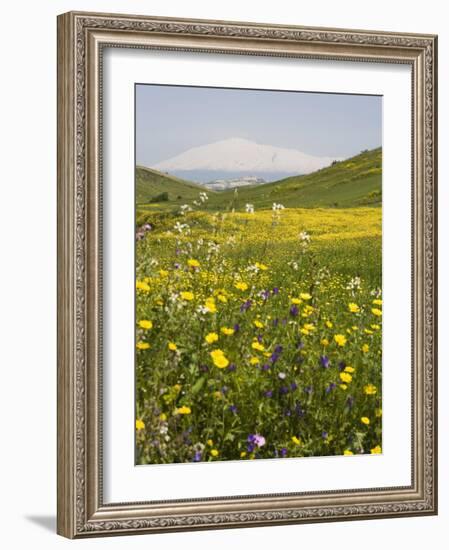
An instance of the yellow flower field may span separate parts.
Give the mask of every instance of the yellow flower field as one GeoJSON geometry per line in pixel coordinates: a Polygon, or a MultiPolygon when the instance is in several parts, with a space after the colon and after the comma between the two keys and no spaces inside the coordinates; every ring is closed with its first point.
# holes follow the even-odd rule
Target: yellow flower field
{"type": "Polygon", "coordinates": [[[381,208],[363,207],[343,209],[288,209],[213,213],[205,210],[137,213],[139,239],[136,245],[136,425],[137,459],[140,464],[334,455],[377,454],[381,452],[382,404],[381,334],[382,327],[381,264],[381,208]]]}

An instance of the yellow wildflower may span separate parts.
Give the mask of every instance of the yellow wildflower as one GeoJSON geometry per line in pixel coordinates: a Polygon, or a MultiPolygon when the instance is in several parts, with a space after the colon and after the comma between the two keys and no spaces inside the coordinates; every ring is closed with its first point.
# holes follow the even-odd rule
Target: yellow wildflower
{"type": "Polygon", "coordinates": [[[176,351],[177,349],[177,345],[173,342],[168,342],[168,349],[171,351],[176,351]]]}
{"type": "Polygon", "coordinates": [[[380,445],[378,445],[371,449],[371,454],[380,454],[382,453],[382,449],[380,445]]]}
{"type": "Polygon", "coordinates": [[[242,451],[240,454],[240,458],[242,458],[246,457],[247,454],[246,451],[242,451]]]}
{"type": "Polygon", "coordinates": [[[331,321],[327,320],[325,323],[328,328],[332,328],[333,327],[333,323],[331,321]]]}
{"type": "Polygon", "coordinates": [[[207,298],[205,304],[206,309],[211,313],[215,313],[217,310],[215,300],[213,297],[209,297],[211,298],[207,298]]]}
{"type": "Polygon", "coordinates": [[[211,456],[216,457],[219,455],[219,451],[216,449],[212,449],[210,452],[211,456]]]}
{"type": "Polygon", "coordinates": [[[349,456],[353,455],[353,452],[347,449],[346,450],[345,449],[343,453],[345,456],[349,456]]]}
{"type": "Polygon", "coordinates": [[[373,330],[379,330],[380,328],[381,327],[377,324],[372,324],[370,325],[373,330]]]}
{"type": "Polygon", "coordinates": [[[225,368],[229,365],[229,361],[228,360],[225,356],[223,351],[219,349],[215,349],[217,350],[213,350],[210,354],[212,358],[214,365],[218,367],[219,368],[225,368]]]}
{"type": "Polygon", "coordinates": [[[340,389],[345,390],[346,390],[348,386],[345,384],[341,384],[339,385],[340,389]]]}
{"type": "Polygon", "coordinates": [[[303,301],[298,298],[292,298],[291,301],[292,304],[297,305],[301,304],[302,302],[303,301]]]}
{"type": "Polygon", "coordinates": [[[355,303],[349,303],[348,306],[349,311],[353,313],[358,313],[360,310],[359,306],[355,303]]]}
{"type": "Polygon", "coordinates": [[[213,446],[214,443],[212,439],[208,439],[206,443],[207,443],[208,446],[213,446]]]}
{"type": "Polygon", "coordinates": [[[145,423],[140,419],[136,419],[136,430],[139,431],[144,429],[145,427],[145,423]]]}
{"type": "Polygon", "coordinates": [[[363,353],[367,353],[369,350],[369,345],[367,344],[363,344],[362,348],[361,346],[361,350],[363,353]]]}
{"type": "Polygon", "coordinates": [[[377,308],[372,308],[371,311],[375,316],[382,316],[382,310],[381,310],[377,308]]]}
{"type": "Polygon", "coordinates": [[[218,334],[214,332],[209,332],[205,337],[206,342],[210,344],[216,342],[219,338],[218,334]]]}
{"type": "Polygon", "coordinates": [[[363,424],[368,425],[370,424],[370,419],[367,417],[361,417],[361,419],[360,419],[363,424]]]}
{"type": "Polygon", "coordinates": [[[151,347],[149,343],[141,341],[138,341],[136,345],[137,349],[143,350],[150,349],[150,347],[151,347]]]}
{"type": "Polygon", "coordinates": [[[383,303],[382,299],[376,299],[371,302],[375,305],[380,305],[380,307],[383,303]]]}
{"type": "Polygon", "coordinates": [[[137,280],[136,283],[136,289],[139,290],[146,292],[148,292],[150,291],[150,287],[146,282],[137,280]]]}
{"type": "Polygon", "coordinates": [[[291,441],[296,445],[300,445],[301,443],[300,439],[298,437],[294,436],[292,436],[291,441]]]}
{"type": "Polygon", "coordinates": [[[252,348],[259,351],[263,351],[265,349],[263,344],[260,343],[256,341],[251,344],[251,346],[252,348]]]}
{"type": "Polygon", "coordinates": [[[233,328],[227,327],[223,327],[220,329],[223,334],[228,335],[233,335],[235,331],[233,328]]]}
{"type": "Polygon", "coordinates": [[[169,273],[167,270],[165,270],[161,269],[160,271],[159,269],[159,276],[163,278],[168,277],[169,273]]]}
{"type": "Polygon", "coordinates": [[[153,326],[153,324],[151,320],[143,320],[139,321],[139,327],[143,329],[151,329],[153,326]]]}
{"type": "Polygon", "coordinates": [[[181,298],[186,301],[191,301],[194,299],[194,295],[192,292],[188,291],[182,291],[180,294],[181,298]]]}
{"type": "Polygon", "coordinates": [[[304,328],[309,331],[313,331],[315,330],[315,326],[314,325],[310,323],[306,323],[305,325],[304,323],[304,328]]]}
{"type": "Polygon", "coordinates": [[[257,320],[256,321],[255,319],[254,324],[257,328],[263,328],[264,326],[264,325],[261,321],[257,320]]]}
{"type": "Polygon", "coordinates": [[[373,331],[369,329],[366,329],[365,327],[364,331],[366,334],[371,335],[373,334],[373,331]]]}
{"type": "Polygon", "coordinates": [[[256,262],[255,266],[259,269],[263,271],[267,270],[269,268],[266,265],[258,262],[256,262]]]}
{"type": "Polygon", "coordinates": [[[249,361],[250,364],[252,365],[259,364],[260,362],[259,358],[255,357],[251,357],[249,361]]]}
{"type": "Polygon", "coordinates": [[[309,300],[313,297],[308,293],[300,293],[300,298],[303,300],[309,300]]]}
{"type": "Polygon", "coordinates": [[[248,284],[244,282],[238,282],[233,286],[239,290],[244,291],[248,289],[248,284]]]}
{"type": "Polygon", "coordinates": [[[165,413],[161,413],[159,416],[159,419],[162,421],[166,421],[167,419],[167,415],[165,413]]]}
{"type": "Polygon", "coordinates": [[[176,409],[175,410],[174,414],[186,415],[191,414],[191,408],[187,406],[182,406],[176,409]]]}
{"type": "Polygon", "coordinates": [[[374,395],[377,393],[377,389],[376,386],[370,383],[370,384],[365,385],[363,389],[365,394],[368,395],[374,395]]]}
{"type": "Polygon", "coordinates": [[[323,338],[322,340],[321,338],[321,344],[326,347],[327,346],[329,345],[329,340],[327,338],[323,338]]]}
{"type": "Polygon", "coordinates": [[[200,267],[200,264],[198,260],[194,259],[189,259],[188,258],[187,263],[190,267],[195,267],[193,268],[200,267]]]}
{"type": "Polygon", "coordinates": [[[341,372],[339,376],[342,381],[342,382],[346,383],[350,383],[352,380],[352,375],[346,372],[341,372]]]}
{"type": "Polygon", "coordinates": [[[223,303],[227,303],[227,301],[228,301],[226,296],[222,294],[218,294],[217,298],[218,298],[219,301],[223,303]]]}
{"type": "Polygon", "coordinates": [[[334,340],[337,344],[338,346],[342,347],[346,344],[347,340],[345,336],[341,334],[338,334],[334,335],[334,340]]]}
{"type": "Polygon", "coordinates": [[[355,372],[355,368],[348,365],[344,369],[345,372],[349,373],[353,373],[355,372]]]}

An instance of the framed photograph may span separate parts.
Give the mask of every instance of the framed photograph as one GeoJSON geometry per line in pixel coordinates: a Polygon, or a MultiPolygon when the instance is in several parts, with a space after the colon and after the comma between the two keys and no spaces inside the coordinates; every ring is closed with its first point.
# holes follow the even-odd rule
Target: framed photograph
{"type": "Polygon", "coordinates": [[[436,361],[436,272],[437,36],[427,35],[71,12],[58,17],[58,533],[71,539],[95,536],[437,514],[436,361]]]}

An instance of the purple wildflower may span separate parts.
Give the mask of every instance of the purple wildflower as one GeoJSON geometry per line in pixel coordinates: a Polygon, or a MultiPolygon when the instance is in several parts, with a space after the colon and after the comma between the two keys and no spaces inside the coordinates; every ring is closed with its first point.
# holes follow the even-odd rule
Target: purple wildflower
{"type": "Polygon", "coordinates": [[[273,392],[272,390],[268,390],[264,392],[264,396],[268,398],[271,398],[273,396],[273,392]]]}
{"type": "Polygon", "coordinates": [[[298,387],[296,383],[294,382],[292,383],[291,383],[290,387],[291,391],[295,391],[297,388],[298,387]]]}
{"type": "Polygon", "coordinates": [[[293,316],[297,316],[299,312],[298,306],[294,305],[290,308],[290,315],[293,316]]]}
{"type": "Polygon", "coordinates": [[[289,388],[286,386],[282,386],[279,391],[281,395],[284,395],[288,393],[289,392],[289,388]]]}
{"type": "Polygon", "coordinates": [[[196,451],[194,455],[193,462],[200,462],[202,457],[202,453],[200,451],[196,451]]]}
{"type": "Polygon", "coordinates": [[[322,434],[321,435],[323,439],[327,439],[328,437],[328,432],[326,431],[322,431],[322,434]]]}
{"type": "Polygon", "coordinates": [[[283,447],[282,449],[281,447],[280,454],[283,459],[284,458],[286,457],[287,453],[287,448],[283,447]]]}
{"type": "Polygon", "coordinates": [[[276,317],[273,321],[273,326],[276,327],[277,327],[279,323],[279,319],[277,318],[276,317]]]}
{"type": "Polygon", "coordinates": [[[283,350],[283,346],[279,345],[277,345],[274,350],[275,353],[280,354],[283,350]]]}
{"type": "Polygon", "coordinates": [[[240,311],[243,312],[244,312],[251,308],[252,302],[251,300],[246,300],[242,305],[240,308],[240,311]]]}
{"type": "Polygon", "coordinates": [[[290,417],[292,413],[290,409],[285,409],[283,414],[285,415],[283,416],[290,417]]]}
{"type": "Polygon", "coordinates": [[[261,292],[261,297],[265,300],[267,300],[268,299],[270,295],[270,291],[269,290],[265,290],[261,292]]]}
{"type": "Polygon", "coordinates": [[[230,371],[231,372],[235,371],[237,367],[236,366],[234,363],[232,363],[227,367],[227,371],[230,371]]]}
{"type": "Polygon", "coordinates": [[[330,366],[330,362],[329,358],[325,355],[321,355],[320,358],[320,363],[322,367],[327,368],[330,366]]]}
{"type": "Polygon", "coordinates": [[[264,437],[262,435],[258,434],[250,434],[247,439],[249,445],[253,445],[253,451],[256,445],[259,448],[265,445],[266,441],[264,437]]]}
{"type": "Polygon", "coordinates": [[[334,383],[332,383],[328,385],[325,390],[326,394],[330,393],[332,390],[336,388],[336,384],[334,383]]]}
{"type": "Polygon", "coordinates": [[[273,292],[274,295],[277,295],[279,293],[279,289],[278,287],[274,287],[272,292],[273,292]]]}
{"type": "Polygon", "coordinates": [[[262,335],[259,334],[257,337],[257,341],[260,343],[262,343],[262,335]]]}
{"type": "Polygon", "coordinates": [[[342,361],[338,363],[338,367],[340,371],[343,371],[345,369],[346,365],[347,364],[343,361],[342,361]]]}
{"type": "Polygon", "coordinates": [[[270,365],[269,364],[266,364],[262,365],[262,370],[265,371],[269,370],[270,369],[270,365]]]}
{"type": "Polygon", "coordinates": [[[235,414],[237,413],[237,406],[235,405],[230,405],[229,407],[229,411],[235,414]]]}
{"type": "Polygon", "coordinates": [[[240,330],[240,326],[237,322],[233,327],[235,332],[238,332],[240,330]]]}
{"type": "Polygon", "coordinates": [[[278,360],[279,356],[279,354],[275,352],[270,356],[270,360],[273,364],[274,363],[278,360]]]}

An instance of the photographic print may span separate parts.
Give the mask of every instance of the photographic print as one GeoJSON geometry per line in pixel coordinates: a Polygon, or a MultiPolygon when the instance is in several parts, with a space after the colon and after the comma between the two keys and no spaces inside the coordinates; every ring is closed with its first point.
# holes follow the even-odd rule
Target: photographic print
{"type": "Polygon", "coordinates": [[[136,284],[135,297],[136,465],[369,454],[382,454],[382,100],[381,96],[139,84],[135,85],[135,262],[136,284]]]}

